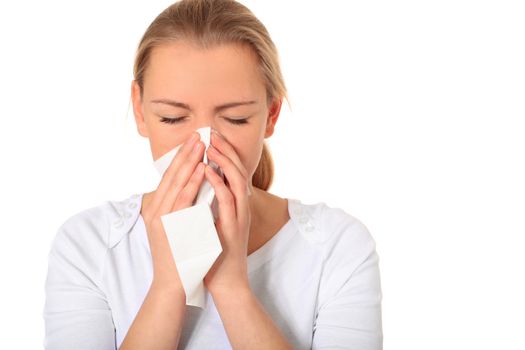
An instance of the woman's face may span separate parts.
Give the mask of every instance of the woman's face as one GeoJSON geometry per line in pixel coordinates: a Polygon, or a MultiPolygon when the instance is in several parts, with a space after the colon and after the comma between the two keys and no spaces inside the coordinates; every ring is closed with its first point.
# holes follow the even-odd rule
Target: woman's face
{"type": "Polygon", "coordinates": [[[201,49],[181,41],[153,49],[144,77],[144,89],[141,101],[139,87],[134,80],[132,86],[132,96],[135,118],[140,135],[149,138],[153,159],[157,159],[170,150],[187,140],[191,133],[201,127],[210,126],[220,132],[234,148],[251,178],[258,164],[261,155],[264,138],[271,136],[280,111],[282,100],[274,102],[271,106],[267,106],[266,91],[261,75],[257,70],[257,57],[249,47],[235,44],[222,45],[208,50],[201,49]],[[169,119],[176,119],[176,123],[168,123],[169,119]]]}

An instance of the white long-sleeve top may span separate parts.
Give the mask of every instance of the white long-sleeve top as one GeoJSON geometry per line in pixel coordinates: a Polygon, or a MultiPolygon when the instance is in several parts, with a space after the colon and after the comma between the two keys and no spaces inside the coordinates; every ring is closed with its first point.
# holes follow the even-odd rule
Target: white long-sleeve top
{"type": "MultiPolygon", "coordinates": [[[[381,293],[378,259],[374,241],[366,227],[357,219],[341,209],[329,207],[325,203],[305,204],[298,200],[288,198],[289,221],[265,244],[247,257],[250,287],[267,312],[294,349],[343,349],[382,350],[381,293]]],[[[48,271],[45,286],[46,298],[43,313],[45,324],[44,347],[49,350],[66,349],[82,350],[87,349],[107,350],[119,348],[143,302],[152,282],[153,268],[146,228],[140,210],[143,194],[135,194],[121,201],[107,201],[71,216],[59,228],[52,242],[48,257],[48,271]]],[[[232,349],[212,297],[209,293],[205,310],[188,305],[178,349],[232,349]]]]}

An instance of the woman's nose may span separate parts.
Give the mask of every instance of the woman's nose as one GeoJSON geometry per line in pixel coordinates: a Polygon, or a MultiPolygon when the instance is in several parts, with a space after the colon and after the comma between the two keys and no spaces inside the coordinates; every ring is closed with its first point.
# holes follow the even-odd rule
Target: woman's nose
{"type": "MultiPolygon", "coordinates": [[[[205,136],[203,134],[202,134],[206,140],[207,139],[211,145],[212,133],[216,133],[224,137],[220,129],[220,127],[216,127],[216,123],[199,123],[199,124],[195,126],[195,130],[197,130],[208,127],[210,128],[209,132],[210,133],[205,136]]],[[[201,141],[203,138],[203,137],[201,137],[201,141]]]]}
{"type": "Polygon", "coordinates": [[[215,123],[201,123],[195,127],[195,130],[206,127],[210,127],[210,132],[215,131],[219,133],[219,134],[221,133],[220,129],[216,127],[215,123]]]}

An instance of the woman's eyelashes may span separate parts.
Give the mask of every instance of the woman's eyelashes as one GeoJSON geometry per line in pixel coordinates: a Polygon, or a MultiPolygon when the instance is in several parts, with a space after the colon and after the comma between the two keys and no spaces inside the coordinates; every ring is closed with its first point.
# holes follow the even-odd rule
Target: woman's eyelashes
{"type": "Polygon", "coordinates": [[[169,124],[173,124],[181,122],[185,117],[171,118],[161,117],[161,122],[167,123],[169,124]]]}
{"type": "MultiPolygon", "coordinates": [[[[183,121],[188,117],[184,116],[183,117],[169,118],[165,117],[161,117],[161,122],[171,124],[179,123],[183,121]]],[[[229,118],[224,117],[224,119],[228,121],[230,123],[235,125],[248,124],[247,120],[248,118],[235,119],[229,118]]]]}

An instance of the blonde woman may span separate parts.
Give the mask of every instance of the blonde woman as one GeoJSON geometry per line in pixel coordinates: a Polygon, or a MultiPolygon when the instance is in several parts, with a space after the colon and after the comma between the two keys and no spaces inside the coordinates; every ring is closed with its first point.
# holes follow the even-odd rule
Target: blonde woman
{"type": "Polygon", "coordinates": [[[122,201],[108,201],[72,216],[60,227],[54,239],[49,256],[44,315],[46,327],[45,345],[47,349],[278,349],[382,349],[380,278],[374,240],[360,221],[342,210],[322,203],[306,204],[297,199],[283,198],[267,192],[272,182],[273,164],[264,140],[273,134],[286,90],[279,64],[277,51],[265,27],[244,5],[230,0],[183,0],[168,7],[149,26],[139,44],[135,60],[131,94],[138,133],[149,140],[154,160],[182,143],[155,191],[130,196],[122,201]],[[223,251],[203,279],[210,298],[204,309],[186,305],[186,295],[160,219],[162,215],[192,206],[201,184],[206,180],[211,184],[216,196],[219,216],[215,224],[223,251]],[[224,179],[203,162],[205,147],[196,130],[209,125],[214,131],[206,156],[222,168],[224,179]]]}

